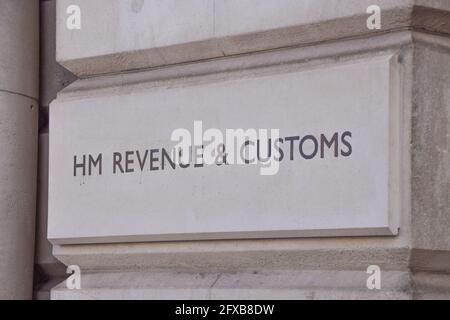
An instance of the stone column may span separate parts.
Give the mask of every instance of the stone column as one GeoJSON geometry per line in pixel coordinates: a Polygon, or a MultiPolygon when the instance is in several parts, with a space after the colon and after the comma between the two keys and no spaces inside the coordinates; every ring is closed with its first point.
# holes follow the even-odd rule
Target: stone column
{"type": "Polygon", "coordinates": [[[26,0],[2,0],[0,4],[0,37],[2,44],[0,51],[0,299],[31,299],[33,280],[34,232],[36,205],[37,145],[38,117],[38,85],[39,63],[39,2],[26,0]]]}
{"type": "MultiPolygon", "coordinates": [[[[151,0],[58,0],[56,4],[56,60],[80,78],[60,92],[50,106],[50,147],[48,238],[53,243],[53,255],[67,266],[80,266],[81,288],[69,290],[63,282],[50,290],[51,299],[421,299],[450,299],[450,165],[450,0],[267,0],[262,7],[254,0],[155,1],[151,0]],[[102,176],[73,176],[73,155],[104,152],[104,163],[111,164],[111,151],[134,150],[135,146],[162,145],[171,130],[192,125],[193,121],[207,119],[209,129],[221,120],[230,123],[216,128],[252,128],[273,114],[273,120],[282,113],[286,118],[268,122],[267,127],[303,134],[316,129],[326,133],[350,127],[361,144],[354,154],[367,155],[363,148],[384,145],[383,150],[355,163],[384,163],[386,167],[359,170],[343,175],[335,185],[346,182],[354,186],[357,178],[366,177],[369,184],[377,182],[366,197],[341,185],[333,191],[339,202],[325,199],[319,187],[312,197],[333,205],[329,217],[343,220],[344,212],[355,212],[351,219],[365,218],[364,226],[377,231],[360,237],[344,227],[339,234],[319,234],[327,219],[318,222],[308,237],[288,238],[275,231],[272,237],[254,239],[247,233],[242,236],[201,238],[212,224],[205,224],[205,218],[215,217],[223,225],[245,229],[240,221],[249,221],[247,230],[268,231],[257,224],[263,215],[290,222],[288,230],[304,230],[304,221],[324,215],[308,208],[309,199],[302,191],[311,191],[312,181],[325,190],[343,167],[321,178],[301,172],[303,163],[278,180],[258,180],[242,171],[231,174],[232,184],[225,175],[186,176],[159,171],[160,182],[146,173],[119,177],[104,169],[102,176]],[[268,210],[260,203],[245,208],[246,202],[256,203],[286,186],[295,191],[293,207],[299,216],[286,220],[287,201],[278,202],[278,208],[268,210]],[[247,189],[260,191],[257,196],[245,193],[227,197],[207,196],[207,179],[216,179],[221,194],[251,181],[247,189]],[[380,185],[388,186],[384,199],[350,210],[343,209],[342,204],[372,198],[381,190],[380,185]],[[78,5],[81,28],[67,29],[68,7],[78,5]],[[380,29],[370,27],[370,7],[375,4],[380,8],[380,29]],[[239,85],[263,79],[273,81],[270,88],[256,85],[246,92],[239,85]],[[280,81],[286,74],[304,76],[308,71],[305,83],[280,81]],[[182,222],[189,238],[173,237],[180,229],[170,229],[182,222]],[[370,102],[377,111],[385,104],[386,114],[377,120],[369,107],[370,102]],[[400,227],[397,233],[376,233],[387,224],[400,227]],[[380,225],[366,218],[384,213],[390,214],[380,225]],[[364,139],[361,133],[373,125],[374,138],[364,139]],[[336,85],[349,80],[355,81],[344,90],[336,85]],[[346,111],[339,106],[350,106],[346,99],[357,105],[353,110],[346,111]],[[387,183],[378,184],[382,174],[390,176],[387,183]],[[141,226],[160,226],[159,230],[141,230],[141,226]],[[314,97],[308,96],[310,88],[319,90],[314,97]],[[357,74],[348,71],[351,66],[364,72],[357,74]],[[185,187],[182,191],[170,188],[169,184],[185,187]],[[185,206],[177,211],[172,204],[177,202],[185,206]],[[340,194],[355,195],[347,202],[340,194]],[[155,212],[168,213],[162,218],[155,218],[155,212]],[[302,115],[293,116],[300,108],[305,108],[302,115]],[[381,210],[372,204],[387,203],[381,210]],[[239,212],[241,217],[231,219],[233,212],[239,212]],[[193,228],[201,219],[203,223],[200,229],[193,228]],[[292,92],[301,92],[301,97],[293,98],[292,92]],[[221,207],[228,208],[227,212],[217,213],[221,207]],[[378,277],[379,286],[369,281],[378,277]],[[228,113],[236,116],[228,122],[228,113]],[[180,212],[186,213],[181,219],[176,215],[180,212]],[[289,118],[295,122],[289,129],[289,118]],[[295,180],[306,184],[290,184],[295,180]],[[199,112],[201,102],[206,106],[199,112]]],[[[323,163],[310,168],[320,173],[323,163]]],[[[342,166],[357,167],[341,161],[342,166]]]]}

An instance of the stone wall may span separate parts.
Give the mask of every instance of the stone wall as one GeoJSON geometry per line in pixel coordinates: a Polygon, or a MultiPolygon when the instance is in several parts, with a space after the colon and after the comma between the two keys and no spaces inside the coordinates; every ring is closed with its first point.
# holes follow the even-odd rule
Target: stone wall
{"type": "MultiPolygon", "coordinates": [[[[448,232],[450,221],[450,163],[449,159],[450,97],[450,3],[444,0],[426,1],[418,0],[378,1],[381,11],[381,30],[367,29],[367,8],[373,1],[339,0],[264,1],[264,5],[259,1],[188,0],[180,4],[173,1],[117,1],[57,0],[41,2],[41,12],[56,11],[56,20],[45,13],[45,28],[53,29],[56,21],[56,61],[79,78],[64,90],[60,89],[76,78],[54,63],[52,41],[45,38],[48,49],[41,60],[41,80],[47,89],[41,95],[41,106],[47,106],[55,93],[59,92],[50,109],[62,101],[113,95],[160,86],[185,85],[193,81],[227,81],[261,74],[274,75],[296,68],[307,70],[339,63],[350,63],[385,55],[395,56],[395,85],[391,87],[399,111],[390,119],[396,146],[395,159],[389,166],[390,178],[400,187],[389,195],[395,202],[393,217],[399,226],[399,234],[388,236],[342,236],[281,239],[219,239],[149,242],[133,238],[113,243],[83,243],[75,238],[64,243],[53,241],[51,256],[46,240],[46,185],[41,186],[39,240],[43,245],[37,252],[37,264],[48,281],[39,292],[43,297],[61,276],[64,269],[52,256],[67,266],[78,265],[82,269],[81,290],[70,290],[62,283],[51,290],[51,299],[192,299],[280,299],[339,299],[384,298],[407,299],[450,298],[450,237],[448,232]],[[66,29],[66,7],[75,3],[81,8],[81,29],[66,29]],[[378,265],[382,273],[382,290],[369,290],[366,286],[368,265],[378,265]]],[[[47,133],[41,134],[41,152],[45,152],[47,133]]],[[[45,179],[46,158],[42,157],[41,170],[45,179]]]]}

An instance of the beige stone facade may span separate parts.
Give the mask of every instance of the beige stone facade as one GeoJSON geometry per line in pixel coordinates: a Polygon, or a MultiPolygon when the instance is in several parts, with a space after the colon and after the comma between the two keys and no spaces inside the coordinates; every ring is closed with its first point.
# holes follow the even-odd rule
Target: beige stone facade
{"type": "Polygon", "coordinates": [[[0,299],[281,299],[450,299],[450,2],[446,0],[188,0],[184,1],[130,0],[2,0],[0,6],[0,122],[0,299]],[[315,158],[299,167],[291,161],[275,176],[263,178],[245,168],[228,168],[219,173],[209,168],[116,174],[105,164],[101,176],[73,173],[73,157],[103,151],[103,162],[110,163],[109,154],[142,148],[146,143],[163,146],[171,131],[199,119],[211,126],[278,126],[286,135],[352,132],[353,157],[315,158]],[[80,267],[81,289],[66,287],[66,266],[80,267]],[[370,288],[368,266],[379,267],[381,288],[370,288]],[[373,5],[379,7],[379,29],[375,25],[373,5]],[[213,188],[220,177],[219,190],[213,188]]]}

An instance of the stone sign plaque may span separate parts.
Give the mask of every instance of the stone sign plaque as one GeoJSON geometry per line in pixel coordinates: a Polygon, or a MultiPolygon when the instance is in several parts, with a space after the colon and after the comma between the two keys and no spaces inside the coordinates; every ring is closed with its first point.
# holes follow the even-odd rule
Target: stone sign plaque
{"type": "Polygon", "coordinates": [[[246,238],[381,235],[396,235],[399,204],[399,142],[400,130],[396,56],[379,56],[355,61],[332,64],[306,69],[294,65],[277,72],[258,72],[211,79],[160,82],[154,85],[132,85],[104,91],[97,90],[62,93],[50,108],[49,219],[47,236],[54,244],[76,243],[246,238]],[[193,145],[185,162],[177,162],[176,142],[173,138],[175,132],[191,132],[193,145]],[[223,134],[224,142],[217,152],[219,163],[204,164],[204,154],[212,133],[223,134]],[[227,132],[238,129],[249,130],[258,134],[253,140],[248,137],[233,151],[228,148],[227,132]],[[272,172],[262,159],[274,159],[272,172]],[[244,163],[233,162],[232,155],[244,158],[244,163]],[[256,151],[256,159],[250,155],[256,151]]]}

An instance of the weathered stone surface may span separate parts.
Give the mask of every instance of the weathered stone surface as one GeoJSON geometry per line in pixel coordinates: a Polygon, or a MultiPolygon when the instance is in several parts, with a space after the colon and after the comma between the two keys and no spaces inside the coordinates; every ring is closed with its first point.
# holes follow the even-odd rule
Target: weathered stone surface
{"type": "Polygon", "coordinates": [[[39,2],[23,0],[5,0],[0,2],[0,37],[1,41],[0,56],[0,299],[29,299],[32,295],[33,278],[34,230],[36,203],[37,146],[38,121],[39,33],[39,2]]]}
{"type": "Polygon", "coordinates": [[[68,69],[80,76],[111,73],[227,56],[259,51],[373,34],[409,28],[450,34],[450,24],[449,3],[445,0],[379,0],[376,4],[382,9],[382,28],[378,30],[368,30],[366,21],[369,16],[365,10],[374,2],[370,0],[294,0],[266,1],[262,4],[256,0],[243,1],[239,0],[188,0],[181,3],[177,1],[131,0],[100,0],[96,1],[82,0],[59,0],[57,11],[57,60],[68,69]],[[79,5],[81,12],[81,29],[66,29],[66,21],[69,16],[66,12],[68,5],[79,5]]]}
{"type": "Polygon", "coordinates": [[[410,280],[407,272],[389,271],[383,272],[383,290],[367,290],[366,285],[367,275],[365,270],[353,271],[328,271],[324,270],[284,271],[276,271],[266,272],[256,270],[252,272],[228,273],[195,273],[197,274],[162,272],[131,272],[116,274],[85,274],[82,279],[82,288],[78,290],[65,290],[63,283],[52,290],[52,299],[185,299],[230,299],[234,300],[263,299],[291,299],[298,300],[343,299],[411,299],[413,294],[409,290],[410,280]]]}
{"type": "MultiPolygon", "coordinates": [[[[288,73],[274,71],[269,75],[257,70],[252,77],[232,78],[226,81],[189,80],[174,87],[163,83],[157,87],[141,91],[132,86],[126,94],[102,95],[65,99],[62,94],[50,107],[52,137],[50,142],[51,156],[49,218],[49,238],[55,243],[200,239],[323,236],[388,235],[397,234],[400,205],[399,182],[399,158],[401,122],[399,100],[401,93],[398,81],[400,74],[397,56],[385,55],[339,64],[324,65],[310,70],[292,67],[288,73]],[[226,140],[229,166],[207,165],[195,158],[186,170],[177,165],[173,168],[164,160],[162,148],[170,153],[175,143],[170,140],[171,133],[178,128],[185,128],[194,134],[194,121],[203,121],[200,137],[210,128],[217,128],[224,133],[229,129],[277,129],[282,140],[279,151],[271,147],[273,156],[284,157],[282,161],[271,161],[270,176],[262,175],[265,164],[249,165],[236,163],[226,140]],[[288,143],[288,137],[294,137],[299,141],[288,143]],[[100,159],[93,169],[92,159],[100,159]]],[[[256,138],[248,137],[256,146],[256,138]]]]}
{"type": "Polygon", "coordinates": [[[415,59],[412,120],[412,179],[411,184],[413,239],[413,246],[419,249],[450,250],[450,187],[450,60],[449,47],[443,48],[431,43],[418,43],[415,48],[415,59]]]}
{"type": "MultiPolygon", "coordinates": [[[[170,299],[175,298],[226,299],[265,298],[320,299],[361,298],[374,299],[378,298],[411,299],[449,298],[450,283],[446,274],[450,269],[450,264],[445,231],[448,220],[446,213],[446,193],[438,191],[449,182],[445,174],[446,150],[445,128],[448,124],[446,114],[446,92],[442,87],[447,80],[445,62],[448,57],[448,40],[442,37],[413,33],[398,33],[367,41],[363,39],[299,49],[236,58],[225,61],[214,61],[139,74],[138,76],[124,75],[118,83],[114,76],[81,81],[68,88],[63,95],[68,99],[77,99],[81,92],[85,95],[107,95],[119,91],[130,92],[128,85],[149,81],[156,83],[168,81],[176,87],[178,76],[211,75],[219,68],[231,76],[237,69],[241,77],[247,74],[241,67],[271,65],[269,75],[279,68],[277,58],[292,62],[306,61],[310,65],[322,65],[335,59],[354,61],[363,46],[374,51],[395,52],[404,67],[400,73],[402,110],[401,152],[402,174],[401,178],[403,206],[400,215],[400,234],[396,237],[348,237],[338,238],[192,241],[118,244],[54,245],[54,253],[65,265],[78,264],[82,271],[82,290],[66,290],[64,283],[52,290],[52,299],[81,298],[123,298],[128,299],[155,298],[170,299]],[[366,267],[373,264],[379,265],[382,271],[382,291],[370,291],[365,287],[366,267]],[[425,175],[433,172],[431,181],[425,175]],[[317,61],[309,59],[310,55],[317,57],[317,61]],[[357,55],[347,55],[352,49],[357,55]],[[421,184],[425,187],[423,196],[421,192],[421,184]],[[429,145],[426,140],[436,141],[429,145]],[[428,76],[432,80],[426,85],[428,76]],[[429,222],[433,226],[424,228],[429,222]]],[[[287,64],[286,70],[293,68],[287,64]]]]}
{"type": "Polygon", "coordinates": [[[37,146],[38,105],[35,100],[15,94],[0,92],[0,144],[1,148],[0,157],[0,273],[0,299],[31,299],[32,289],[34,245],[34,236],[36,200],[37,146]]]}
{"type": "MultiPolygon", "coordinates": [[[[64,90],[57,100],[70,101],[78,108],[77,100],[127,95],[183,86],[187,78],[195,78],[198,83],[220,82],[253,77],[260,68],[268,77],[291,70],[300,65],[311,68],[338,63],[351,63],[379,55],[393,55],[398,56],[400,115],[396,120],[398,131],[400,169],[397,177],[400,188],[399,235],[392,237],[352,237],[142,242],[138,243],[79,244],[77,239],[71,244],[53,245],[53,254],[66,265],[79,265],[82,273],[82,290],[67,290],[63,282],[52,290],[52,299],[107,299],[178,298],[223,299],[270,298],[315,299],[366,298],[425,299],[450,297],[449,210],[448,106],[449,68],[450,2],[445,0],[377,0],[382,10],[382,29],[378,31],[366,29],[366,8],[372,1],[313,0],[297,1],[275,1],[256,6],[253,1],[194,0],[183,3],[183,12],[175,11],[171,1],[71,1],[80,4],[82,12],[82,30],[65,30],[65,10],[70,1],[59,0],[58,5],[58,31],[57,60],[84,79],[76,82],[64,90]],[[366,267],[374,264],[380,266],[382,289],[373,291],[366,288],[366,267]]],[[[73,131],[82,128],[68,121],[73,131]]]]}

